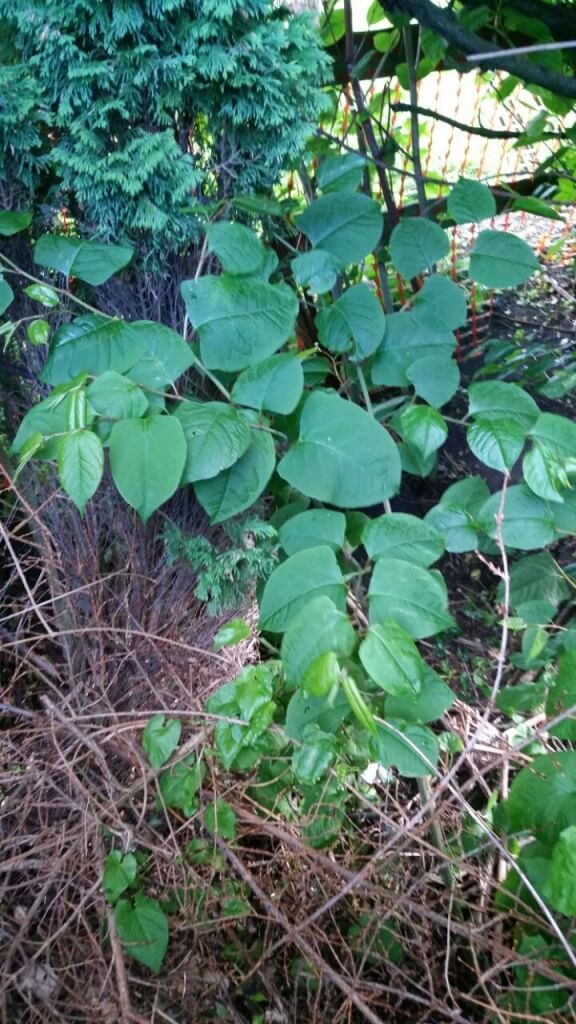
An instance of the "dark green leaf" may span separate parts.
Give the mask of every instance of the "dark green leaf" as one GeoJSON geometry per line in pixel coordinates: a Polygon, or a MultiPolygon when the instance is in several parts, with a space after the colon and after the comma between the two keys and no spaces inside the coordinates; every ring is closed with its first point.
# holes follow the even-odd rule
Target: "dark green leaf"
{"type": "Polygon", "coordinates": [[[447,206],[448,215],[458,224],[477,223],[490,218],[496,214],[496,202],[489,188],[480,182],[469,179],[461,178],[448,195],[447,206]]]}
{"type": "Polygon", "coordinates": [[[292,261],[291,266],[297,283],[303,287],[307,287],[313,294],[322,294],[331,290],[336,282],[341,262],[330,252],[320,249],[315,249],[295,257],[292,261]]]}
{"type": "Polygon", "coordinates": [[[187,452],[186,461],[182,478],[182,484],[212,478],[238,461],[248,448],[252,439],[252,432],[245,420],[236,409],[225,403],[215,401],[203,403],[192,401],[181,401],[172,413],[181,425],[186,440],[187,452]]]}
{"type": "Polygon", "coordinates": [[[451,706],[455,702],[456,697],[452,690],[447,686],[434,670],[424,663],[420,692],[416,694],[391,695],[386,698],[386,716],[392,718],[416,724],[422,724],[439,719],[451,706]]]}
{"type": "Polygon", "coordinates": [[[383,219],[378,203],[365,195],[347,192],[334,192],[316,199],[310,204],[298,219],[298,226],[307,236],[315,247],[322,248],[337,257],[341,266],[360,261],[376,248],[379,242],[383,226],[383,219]]]}
{"type": "Polygon", "coordinates": [[[180,740],[182,727],[181,721],[175,718],[166,720],[165,714],[158,714],[151,717],[143,733],[142,740],[142,745],[152,769],[156,771],[168,760],[177,748],[180,740]]]}
{"type": "Polygon", "coordinates": [[[273,356],[244,370],[238,377],[233,387],[231,397],[234,402],[260,411],[264,410],[283,415],[288,415],[294,411],[302,395],[304,384],[304,377],[301,362],[296,355],[287,353],[273,356]]]}
{"type": "Polygon", "coordinates": [[[32,221],[33,213],[26,211],[14,211],[4,210],[0,212],[0,236],[10,236],[24,230],[29,227],[32,221]]]}
{"type": "Polygon", "coordinates": [[[219,799],[214,803],[207,805],[204,811],[203,820],[204,826],[209,833],[225,840],[230,841],[234,840],[236,836],[236,815],[231,806],[223,800],[219,799]]]}
{"type": "Polygon", "coordinates": [[[143,520],[147,521],[155,510],[172,496],[180,482],[186,459],[186,442],[180,423],[172,416],[155,415],[145,418],[124,420],[115,423],[110,436],[110,462],[113,479],[120,493],[129,505],[137,511],[143,520]]]}
{"type": "Polygon", "coordinates": [[[403,410],[400,417],[401,430],[405,440],[412,448],[416,448],[425,460],[429,457],[445,442],[448,432],[446,422],[438,411],[426,405],[410,405],[403,410]]]}
{"type": "Polygon", "coordinates": [[[247,509],[260,497],[274,470],[276,456],[274,443],[271,435],[266,430],[254,428],[251,432],[250,445],[239,460],[213,478],[196,482],[194,488],[197,498],[211,519],[212,523],[219,523],[247,509]]]}
{"type": "Polygon", "coordinates": [[[370,627],[365,638],[360,645],[359,652],[360,659],[369,676],[387,693],[399,696],[407,694],[417,695],[420,691],[424,674],[424,663],[411,637],[394,621],[389,619],[370,627]]]}
{"type": "MultiPolygon", "coordinates": [[[[505,545],[510,548],[528,550],[544,547],[550,543],[554,536],[554,520],[549,506],[545,501],[535,496],[524,484],[508,488],[504,504],[502,530],[502,538],[505,545]]],[[[502,495],[500,491],[487,501],[478,516],[483,529],[492,539],[497,537],[496,517],[500,507],[502,495]]]]}
{"type": "Polygon", "coordinates": [[[95,379],[87,388],[87,396],[91,405],[98,414],[107,418],[116,419],[124,419],[142,417],[148,408],[148,399],[139,387],[126,377],[114,371],[108,371],[95,379]]]}
{"type": "Polygon", "coordinates": [[[546,890],[546,895],[552,906],[557,912],[566,916],[576,916],[576,826],[572,825],[564,830],[560,835],[552,851],[550,873],[546,890]]]}
{"type": "Polygon", "coordinates": [[[325,348],[337,353],[350,351],[352,360],[361,361],[373,354],[379,347],[383,339],[385,330],[385,318],[380,304],[374,292],[366,284],[361,283],[346,290],[335,303],[324,308],[315,319],[321,343],[325,348]]]}
{"type": "Polygon", "coordinates": [[[322,509],[311,509],[300,513],[292,517],[281,526],[279,532],[280,543],[286,554],[291,555],[302,550],[320,545],[326,545],[337,550],[343,547],[345,541],[346,519],[343,513],[322,509]]]}
{"type": "Polygon", "coordinates": [[[445,545],[441,534],[434,528],[415,516],[403,513],[389,513],[370,521],[363,530],[362,541],[371,559],[386,557],[398,558],[421,566],[427,567],[440,558],[444,551],[445,545]]]}
{"type": "Polygon", "coordinates": [[[60,272],[67,276],[72,276],[95,286],[101,285],[131,261],[134,251],[131,246],[122,246],[59,235],[43,235],[38,240],[34,249],[34,262],[60,272]]]}
{"type": "Polygon", "coordinates": [[[453,618],[447,613],[447,596],[445,584],[440,575],[406,561],[387,558],[376,562],[369,587],[370,609],[370,620],[375,623],[392,618],[413,638],[418,639],[433,635],[454,625],[453,618]]]}
{"type": "Polygon", "coordinates": [[[467,297],[464,289],[452,282],[449,278],[434,274],[426,278],[423,286],[417,293],[413,301],[412,312],[413,321],[419,325],[423,325],[430,330],[445,331],[451,331],[467,323],[467,297]]]}
{"type": "Polygon", "coordinates": [[[2,276],[0,276],[0,315],[3,314],[14,299],[14,293],[12,289],[2,276]]]}
{"type": "Polygon", "coordinates": [[[537,405],[528,393],[517,385],[510,383],[498,381],[491,381],[482,383],[472,384],[469,389],[469,414],[484,420],[502,420],[513,419],[527,432],[539,418],[539,410],[537,405]]]}
{"type": "Polygon", "coordinates": [[[405,371],[407,379],[413,386],[416,394],[434,407],[439,408],[451,399],[458,388],[460,380],[460,372],[457,364],[451,357],[442,351],[436,355],[434,354],[419,358],[409,365],[405,371]]]}
{"type": "Polygon", "coordinates": [[[523,450],[525,439],[525,430],[515,419],[491,417],[487,419],[477,418],[467,431],[467,442],[474,455],[487,466],[501,472],[511,471],[523,450]]]}
{"type": "Polygon", "coordinates": [[[155,973],[159,972],[167,950],[169,935],[168,920],[158,901],[137,893],[133,901],[121,900],[116,904],[114,917],[117,932],[126,953],[155,973]]]}
{"type": "Polygon", "coordinates": [[[317,182],[320,189],[325,193],[339,191],[355,191],[361,183],[363,171],[367,160],[359,153],[348,152],[340,155],[330,155],[323,159],[317,171],[317,182]]]}
{"type": "Polygon", "coordinates": [[[398,721],[390,721],[390,723],[379,723],[377,734],[372,741],[374,756],[383,767],[396,767],[401,776],[411,778],[433,774],[438,760],[438,745],[434,734],[426,727],[398,721]]]}
{"type": "MultiPolygon", "coordinates": [[[[557,675],[553,685],[550,690],[546,704],[546,716],[550,720],[576,707],[576,650],[570,650],[564,652],[559,658],[557,675]]],[[[561,722],[550,729],[551,734],[565,740],[576,741],[576,711],[574,711],[561,722]]]]}
{"type": "Polygon", "coordinates": [[[529,831],[539,840],[550,843],[555,842],[564,829],[576,823],[576,751],[568,750],[537,757],[527,766],[520,771],[513,781],[505,807],[510,830],[516,832],[529,831]]]}
{"type": "Polygon", "coordinates": [[[185,817],[191,817],[197,812],[199,805],[198,792],[205,774],[205,769],[202,762],[190,757],[169,767],[161,773],[159,781],[159,789],[162,803],[167,807],[181,811],[185,817]]]}
{"type": "Polygon", "coordinates": [[[342,574],[333,551],[329,547],[319,546],[296,553],[275,568],[264,589],[260,603],[260,624],[262,629],[272,632],[285,632],[293,619],[313,598],[322,597],[330,598],[341,612],[345,610],[346,590],[342,574]]]}
{"type": "Polygon", "coordinates": [[[292,760],[292,770],[297,780],[304,785],[311,785],[324,777],[335,758],[335,740],[332,734],[322,732],[317,725],[308,725],[305,731],[303,744],[294,752],[292,760]]]}
{"type": "Polygon", "coordinates": [[[422,217],[406,217],[393,229],[390,242],[390,257],[396,270],[407,279],[414,278],[423,271],[431,270],[434,264],[449,253],[450,245],[447,234],[434,222],[422,217]]]}
{"type": "Polygon", "coordinates": [[[254,274],[262,264],[265,256],[265,250],[259,238],[248,227],[235,223],[218,221],[208,226],[207,233],[209,251],[217,256],[224,271],[234,274],[254,274]]]}

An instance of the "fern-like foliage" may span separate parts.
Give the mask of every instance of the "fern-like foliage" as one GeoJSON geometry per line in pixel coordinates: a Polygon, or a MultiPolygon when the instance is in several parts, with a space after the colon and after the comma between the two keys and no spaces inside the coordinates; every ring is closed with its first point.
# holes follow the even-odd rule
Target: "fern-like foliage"
{"type": "Polygon", "coordinates": [[[324,104],[320,88],[329,67],[313,22],[305,15],[294,17],[271,0],[23,0],[0,0],[0,176],[17,176],[27,187],[35,184],[40,202],[65,203],[72,211],[82,231],[107,240],[135,242],[160,254],[179,249],[194,235],[194,205],[229,193],[268,188],[287,164],[300,154],[324,104]]]}
{"type": "Polygon", "coordinates": [[[220,548],[202,536],[187,536],[173,524],[169,524],[164,531],[164,538],[168,563],[172,564],[180,560],[192,567],[198,576],[195,591],[197,598],[206,603],[209,614],[216,616],[223,612],[240,608],[253,595],[258,584],[268,578],[278,559],[276,530],[269,524],[255,516],[228,522],[224,530],[227,542],[220,548]]]}

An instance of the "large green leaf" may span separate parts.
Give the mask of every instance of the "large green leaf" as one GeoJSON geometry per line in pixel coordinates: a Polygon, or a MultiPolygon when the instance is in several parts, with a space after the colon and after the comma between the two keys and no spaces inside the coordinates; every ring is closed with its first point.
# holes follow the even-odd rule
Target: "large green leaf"
{"type": "MultiPolygon", "coordinates": [[[[502,538],[506,547],[524,550],[530,550],[547,546],[554,538],[554,519],[548,503],[534,495],[525,484],[509,487],[505,497],[502,527],[502,538]]],[[[485,532],[492,538],[496,538],[497,534],[496,518],[501,504],[502,492],[498,492],[490,497],[479,513],[479,519],[485,532]]]]}
{"type": "Polygon", "coordinates": [[[237,410],[225,403],[215,401],[207,403],[188,401],[181,401],[177,406],[173,414],[182,426],[187,446],[187,456],[182,479],[182,484],[214,477],[238,461],[250,445],[252,433],[247,423],[237,410]]]}
{"type": "Polygon", "coordinates": [[[301,362],[295,354],[285,353],[278,355],[274,355],[244,370],[238,377],[232,389],[231,398],[237,403],[260,411],[264,410],[283,415],[288,415],[293,412],[301,398],[304,386],[304,377],[301,362]]]}
{"type": "Polygon", "coordinates": [[[350,655],[355,647],[356,635],[348,616],[336,606],[329,597],[322,595],[312,599],[292,618],[282,639],[281,654],[287,683],[291,685],[300,685],[308,668],[314,663],[319,656],[329,652],[337,654],[350,655]]]}
{"type": "Polygon", "coordinates": [[[139,514],[144,521],[148,520],[154,511],[174,494],[180,482],[186,459],[186,442],[181,425],[173,416],[154,415],[146,418],[124,420],[115,423],[110,436],[110,462],[113,479],[121,495],[139,514]]]}
{"type": "Polygon", "coordinates": [[[335,303],[324,308],[315,319],[320,340],[323,346],[333,352],[350,352],[353,360],[362,361],[377,351],[384,337],[385,327],[385,318],[380,304],[374,292],[366,284],[362,283],[347,289],[335,303]]]}
{"type": "Polygon", "coordinates": [[[442,349],[439,353],[421,357],[412,362],[405,370],[406,378],[413,386],[416,394],[434,407],[439,408],[451,399],[459,387],[460,373],[457,363],[442,349]]]}
{"type": "Polygon", "coordinates": [[[279,532],[279,538],[280,544],[286,554],[291,555],[311,547],[326,545],[337,550],[344,546],[346,526],[346,519],[343,513],[324,509],[310,509],[295,515],[281,525],[279,532]]]}
{"type": "Polygon", "coordinates": [[[264,429],[255,428],[251,432],[250,444],[238,461],[211,479],[197,481],[194,485],[196,496],[213,523],[219,523],[246,510],[259,498],[273,473],[276,460],[275,446],[271,434],[264,429]]]}
{"type": "Polygon", "coordinates": [[[109,371],[127,375],[135,383],[154,388],[161,388],[177,379],[193,362],[191,350],[175,331],[156,323],[145,321],[127,322],[116,319],[112,320],[96,315],[79,317],[58,329],[52,343],[49,357],[42,373],[42,379],[51,384],[65,383],[84,371],[96,378],[109,371]]]}
{"type": "MultiPolygon", "coordinates": [[[[450,358],[456,344],[455,335],[450,331],[444,330],[440,331],[429,328],[423,323],[415,324],[411,311],[390,314],[386,318],[386,332],[383,345],[375,357],[372,370],[373,384],[380,385],[407,387],[410,382],[408,372],[416,361],[431,357],[442,367],[450,358]]],[[[435,367],[433,373],[439,372],[435,367]]]]}
{"type": "Polygon", "coordinates": [[[125,376],[113,371],[108,371],[96,378],[87,388],[87,396],[93,409],[100,415],[112,419],[123,419],[143,416],[148,408],[148,399],[139,386],[125,376]]]}
{"type": "Polygon", "coordinates": [[[535,424],[539,416],[539,410],[536,403],[529,394],[517,385],[511,383],[498,381],[491,381],[473,384],[469,387],[469,415],[486,420],[493,419],[498,421],[509,419],[513,419],[526,431],[535,424]]]}
{"type": "Polygon", "coordinates": [[[378,561],[374,568],[369,589],[370,621],[376,623],[393,618],[411,637],[418,639],[433,635],[454,625],[454,621],[447,611],[447,592],[443,579],[438,573],[429,571],[411,562],[398,559],[387,558],[378,561]]]}
{"type": "Polygon", "coordinates": [[[131,246],[123,246],[58,235],[43,235],[38,240],[34,249],[34,261],[38,264],[60,272],[67,276],[72,276],[95,286],[101,285],[131,261],[134,251],[131,246]]]}
{"type": "Polygon", "coordinates": [[[63,437],[58,444],[58,467],[61,486],[72,499],[82,515],[87,502],[93,495],[100,484],[104,467],[104,455],[101,440],[90,430],[78,430],[63,437]]]}
{"type": "Polygon", "coordinates": [[[427,567],[439,559],[445,550],[445,544],[441,533],[415,516],[403,513],[389,513],[370,521],[363,530],[362,541],[371,559],[391,557],[427,567]]]}
{"type": "Polygon", "coordinates": [[[386,698],[386,716],[417,724],[422,724],[439,719],[454,702],[456,698],[454,693],[431,667],[424,663],[423,676],[419,693],[396,696],[391,695],[386,698]]]}
{"type": "Polygon", "coordinates": [[[524,457],[522,465],[524,481],[534,493],[545,500],[563,503],[564,499],[564,494],[571,484],[567,475],[562,458],[549,448],[536,445],[524,457]]]}
{"type": "Polygon", "coordinates": [[[481,510],[490,495],[485,481],[478,477],[469,477],[449,487],[444,493],[439,504],[432,508],[425,517],[425,522],[435,528],[443,535],[447,550],[451,552],[464,552],[477,549],[479,543],[478,530],[478,523],[481,510]]]}
{"type": "Polygon", "coordinates": [[[380,764],[386,767],[396,767],[400,775],[411,778],[433,774],[438,760],[438,745],[434,735],[427,727],[395,720],[388,723],[379,723],[377,734],[371,741],[374,756],[380,764]]]}
{"type": "MultiPolygon", "coordinates": [[[[529,602],[538,601],[543,601],[555,607],[570,596],[571,591],[560,569],[551,554],[547,551],[543,551],[536,554],[521,558],[512,565],[510,571],[510,602],[512,607],[516,609],[529,602]]],[[[500,591],[500,597],[504,596],[501,584],[500,591]]]]}
{"type": "Polygon", "coordinates": [[[411,447],[417,449],[423,459],[427,459],[444,443],[448,434],[447,424],[442,415],[437,410],[425,405],[408,405],[402,412],[400,418],[400,425],[404,439],[411,447]]]}
{"type": "Polygon", "coordinates": [[[565,828],[576,825],[576,751],[570,750],[536,757],[531,764],[523,768],[514,779],[505,805],[510,831],[518,832],[529,831],[538,839],[544,842],[555,842],[565,828]]]}
{"type": "Polygon", "coordinates": [[[262,629],[278,633],[285,632],[297,613],[315,598],[324,596],[331,599],[340,611],[345,611],[346,591],[343,576],[333,551],[328,546],[319,546],[296,553],[280,564],[272,573],[265,586],[260,603],[260,624],[262,629]]]}
{"type": "Polygon", "coordinates": [[[0,212],[0,236],[10,236],[24,230],[29,227],[32,221],[33,214],[28,211],[16,211],[4,210],[0,212]]]}
{"type": "Polygon", "coordinates": [[[199,334],[202,359],[207,368],[229,371],[243,370],[275,353],[293,332],[298,305],[295,293],[284,284],[271,285],[263,281],[239,277],[224,273],[220,277],[206,276],[196,281],[184,281],[181,290],[191,322],[199,334]]]}
{"type": "Polygon", "coordinates": [[[330,252],[320,249],[316,249],[299,255],[292,260],[291,267],[297,284],[308,289],[315,294],[322,294],[331,290],[336,282],[340,266],[339,260],[330,252]]]}
{"type": "Polygon", "coordinates": [[[447,201],[447,208],[449,216],[454,220],[456,224],[477,223],[492,217],[496,214],[496,202],[489,188],[476,180],[461,178],[449,193],[447,201]]]}
{"type": "Polygon", "coordinates": [[[169,937],[168,920],[158,901],[147,897],[142,893],[137,893],[133,900],[120,900],[116,905],[114,915],[117,932],[126,953],[139,962],[143,964],[155,973],[159,972],[167,950],[169,937]]]}
{"type": "Polygon", "coordinates": [[[398,491],[400,480],[400,459],[396,446],[385,429],[360,407],[332,393],[317,391],[308,398],[301,414],[299,441],[286,453],[278,468],[279,475],[307,496],[345,508],[358,508],[380,503],[398,491]]]}
{"type": "Polygon", "coordinates": [[[398,696],[408,694],[415,695],[420,692],[424,671],[424,663],[411,637],[394,621],[390,619],[369,627],[365,638],[360,645],[359,652],[360,659],[369,676],[386,692],[398,696]]]}
{"type": "Polygon", "coordinates": [[[407,279],[413,278],[425,270],[431,270],[434,264],[449,253],[450,245],[446,232],[434,222],[422,217],[405,217],[392,231],[390,242],[390,257],[396,270],[407,279]]]}
{"type": "Polygon", "coordinates": [[[383,219],[378,203],[365,195],[347,192],[334,192],[315,199],[298,219],[298,226],[307,236],[315,247],[322,248],[337,257],[341,266],[360,261],[376,248],[380,240],[383,226],[383,219]]]}
{"type": "Polygon", "coordinates": [[[487,230],[480,232],[470,256],[470,274],[473,279],[487,288],[505,288],[514,287],[526,281],[539,267],[539,263],[534,253],[528,244],[518,236],[502,231],[487,230]]]}
{"type": "Polygon", "coordinates": [[[474,455],[486,465],[501,472],[510,471],[521,454],[525,440],[525,430],[514,418],[494,418],[487,419],[477,418],[467,431],[467,442],[474,455]]]}
{"type": "Polygon", "coordinates": [[[325,193],[339,191],[349,192],[357,189],[361,182],[364,169],[366,165],[366,159],[360,153],[346,152],[348,153],[327,156],[321,162],[317,172],[317,182],[320,189],[325,193]]]}
{"type": "Polygon", "coordinates": [[[259,238],[248,227],[235,223],[219,221],[208,226],[207,235],[209,251],[217,255],[224,271],[234,274],[252,274],[258,271],[264,260],[266,252],[259,238]]]}
{"type": "Polygon", "coordinates": [[[541,413],[530,429],[529,436],[535,441],[561,457],[572,458],[576,457],[576,423],[566,417],[548,413],[541,413]]]}
{"type": "Polygon", "coordinates": [[[457,285],[448,278],[434,273],[426,279],[423,286],[417,293],[413,301],[412,310],[412,318],[416,324],[427,326],[430,330],[451,331],[466,324],[467,318],[467,297],[464,289],[457,285]]]}

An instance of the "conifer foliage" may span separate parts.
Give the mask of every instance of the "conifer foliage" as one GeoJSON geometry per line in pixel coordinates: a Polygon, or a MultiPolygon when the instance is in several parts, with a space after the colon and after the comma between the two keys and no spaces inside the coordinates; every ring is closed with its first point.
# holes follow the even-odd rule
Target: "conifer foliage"
{"type": "Polygon", "coordinates": [[[194,233],[194,207],[210,198],[268,187],[287,163],[298,156],[317,119],[322,102],[320,89],[328,67],[312,22],[306,15],[296,17],[269,0],[29,0],[14,5],[13,0],[0,0],[0,93],[0,175],[4,188],[17,182],[31,200],[48,211],[66,204],[86,235],[112,241],[129,241],[156,255],[175,250],[194,233]]]}

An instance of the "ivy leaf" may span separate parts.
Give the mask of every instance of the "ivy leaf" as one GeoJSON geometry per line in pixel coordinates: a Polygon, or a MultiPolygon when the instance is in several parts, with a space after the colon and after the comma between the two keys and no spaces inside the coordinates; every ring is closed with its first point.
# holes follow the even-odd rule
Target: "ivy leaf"
{"type": "Polygon", "coordinates": [[[359,652],[360,659],[369,676],[384,690],[388,693],[400,696],[406,694],[418,694],[421,688],[424,672],[424,664],[412,639],[397,623],[390,619],[370,627],[365,638],[360,645],[359,652]]]}
{"type": "Polygon", "coordinates": [[[447,595],[445,583],[440,575],[403,560],[386,558],[376,562],[369,586],[370,621],[375,623],[392,618],[413,638],[422,639],[454,626],[454,621],[447,611],[447,595]]]}
{"type": "Polygon", "coordinates": [[[447,204],[447,211],[449,216],[456,224],[477,223],[494,216],[497,212],[495,199],[490,189],[479,181],[461,178],[448,195],[447,204]]]}
{"type": "Polygon", "coordinates": [[[152,769],[156,771],[168,760],[177,748],[181,737],[182,724],[180,720],[175,718],[167,720],[164,714],[158,714],[151,717],[143,733],[142,740],[142,745],[152,769]]]}
{"type": "Polygon", "coordinates": [[[247,509],[259,498],[273,473],[276,459],[275,447],[271,435],[263,429],[253,429],[249,446],[240,459],[211,479],[197,481],[194,485],[196,497],[209,516],[213,524],[219,523],[247,509]]]}
{"type": "Polygon", "coordinates": [[[506,288],[515,287],[526,281],[539,267],[539,262],[529,245],[522,238],[504,231],[485,230],[480,232],[470,256],[470,274],[473,280],[488,288],[506,288]]]}
{"type": "Polygon", "coordinates": [[[112,476],[118,490],[127,503],[138,512],[145,523],[154,511],[174,494],[180,482],[186,459],[187,449],[182,427],[174,416],[154,415],[146,418],[137,418],[120,421],[114,424],[110,437],[110,463],[112,476]]]}
{"type": "Polygon", "coordinates": [[[433,774],[438,760],[438,745],[435,735],[426,727],[398,721],[392,721],[388,723],[378,723],[376,734],[371,741],[374,756],[383,767],[396,767],[400,775],[409,778],[420,777],[433,774]]]}
{"type": "Polygon", "coordinates": [[[72,276],[94,286],[101,285],[130,262],[135,250],[130,246],[123,246],[93,241],[61,235],[46,235],[40,236],[35,246],[33,257],[35,263],[60,272],[67,276],[72,276]]]}
{"type": "Polygon", "coordinates": [[[410,217],[402,220],[392,231],[390,242],[390,258],[396,270],[407,279],[412,279],[425,270],[430,270],[436,262],[449,254],[451,244],[445,231],[432,221],[422,217],[410,217]]]}
{"type": "Polygon", "coordinates": [[[373,559],[388,557],[405,560],[426,568],[440,558],[446,548],[441,533],[419,518],[405,513],[389,513],[369,521],[362,533],[362,541],[369,555],[373,559]]]}
{"type": "Polygon", "coordinates": [[[395,494],[400,484],[400,458],[395,444],[385,429],[360,407],[333,394],[317,391],[307,399],[301,415],[299,440],[288,452],[279,464],[278,471],[281,477],[307,496],[345,508],[357,508],[379,503],[395,494]]]}
{"type": "Polygon", "coordinates": [[[328,596],[320,595],[306,602],[305,606],[290,619],[288,627],[282,639],[281,656],[288,685],[300,685],[311,665],[315,664],[320,656],[328,653],[350,655],[356,644],[356,635],[348,616],[328,596]]]}
{"type": "Polygon", "coordinates": [[[181,425],[187,445],[187,455],[181,483],[188,483],[212,478],[238,461],[250,445],[252,434],[247,423],[237,410],[228,404],[215,401],[206,403],[191,401],[181,401],[177,406],[173,414],[181,425]]]}
{"type": "Polygon", "coordinates": [[[374,354],[382,342],[385,331],[385,318],[380,304],[374,292],[366,284],[361,283],[346,290],[335,303],[324,308],[316,317],[316,323],[321,344],[329,350],[337,353],[350,351],[352,360],[361,361],[374,354]]]}
{"type": "Polygon", "coordinates": [[[236,815],[231,806],[223,800],[221,799],[205,807],[203,819],[204,825],[208,832],[225,840],[231,841],[235,839],[236,835],[236,815]]]}
{"type": "Polygon", "coordinates": [[[136,879],[138,870],[137,858],[131,853],[123,854],[118,850],[112,850],[108,855],[105,862],[103,876],[103,886],[106,899],[111,903],[116,903],[120,896],[136,879]]]}
{"type": "Polygon", "coordinates": [[[302,395],[304,384],[304,376],[301,362],[295,354],[287,353],[273,356],[244,370],[236,380],[231,393],[232,401],[259,411],[265,410],[282,415],[288,415],[294,411],[302,395]]]}
{"type": "Polygon", "coordinates": [[[281,526],[279,532],[280,545],[288,555],[319,545],[326,545],[336,550],[342,549],[345,542],[346,518],[343,513],[324,509],[311,509],[294,515],[281,526]]]}
{"type": "Polygon", "coordinates": [[[72,499],[79,511],[83,514],[86,504],[98,488],[102,477],[104,466],[104,455],[101,440],[90,430],[79,430],[68,434],[60,440],[58,447],[58,468],[61,486],[72,499]]]}
{"type": "Polygon", "coordinates": [[[296,294],[284,284],[272,285],[265,282],[224,273],[217,277],[208,275],[197,280],[183,282],[181,290],[191,322],[199,334],[202,361],[208,369],[230,371],[242,370],[274,354],[293,333],[298,307],[296,294]]]}
{"type": "Polygon", "coordinates": [[[442,416],[437,410],[425,405],[411,405],[403,410],[400,417],[401,430],[405,440],[412,448],[416,448],[423,458],[426,459],[433,455],[446,439],[448,432],[446,422],[442,416]]]}
{"type": "Polygon", "coordinates": [[[207,226],[207,235],[209,251],[217,256],[222,266],[223,271],[239,275],[254,274],[262,264],[266,255],[266,251],[259,238],[246,226],[230,222],[219,221],[207,226]]]}
{"type": "Polygon", "coordinates": [[[155,973],[159,972],[167,951],[169,935],[168,920],[158,901],[137,893],[133,900],[121,900],[116,904],[114,916],[117,932],[125,951],[134,959],[146,966],[155,973]]]}
{"type": "Polygon", "coordinates": [[[525,439],[525,431],[515,419],[504,418],[477,419],[469,428],[467,432],[467,442],[474,455],[487,466],[501,472],[511,471],[523,450],[525,439]]]}
{"type": "Polygon", "coordinates": [[[330,598],[339,610],[345,611],[346,590],[343,576],[333,551],[328,546],[319,546],[296,553],[276,567],[266,583],[260,602],[260,627],[267,631],[279,633],[286,631],[296,614],[315,598],[322,597],[330,598]]]}
{"type": "Polygon", "coordinates": [[[298,218],[298,225],[315,247],[320,248],[333,254],[339,261],[341,267],[362,260],[378,246],[383,227],[383,220],[379,205],[376,201],[362,194],[346,192],[334,192],[315,199],[298,218]]]}

